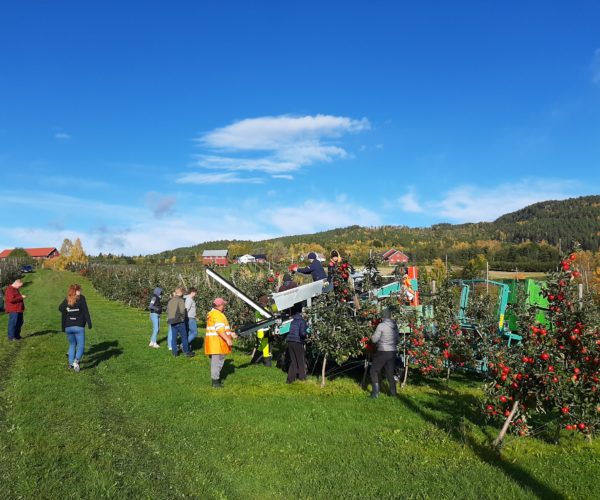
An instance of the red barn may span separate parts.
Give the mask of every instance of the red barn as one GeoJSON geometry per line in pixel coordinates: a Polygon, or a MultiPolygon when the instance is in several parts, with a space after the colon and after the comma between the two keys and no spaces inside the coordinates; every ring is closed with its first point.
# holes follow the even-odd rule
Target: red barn
{"type": "Polygon", "coordinates": [[[209,265],[228,266],[228,250],[204,250],[202,257],[204,265],[209,265]]]}
{"type": "MultiPolygon", "coordinates": [[[[25,248],[24,250],[33,258],[37,260],[43,260],[48,259],[59,256],[58,250],[54,247],[46,247],[42,248],[25,248]]],[[[14,249],[7,249],[0,252],[0,259],[6,259],[14,249]]]]}
{"type": "Polygon", "coordinates": [[[394,249],[390,249],[381,256],[383,260],[391,265],[397,265],[402,263],[406,263],[409,261],[409,257],[402,252],[394,249]]]}

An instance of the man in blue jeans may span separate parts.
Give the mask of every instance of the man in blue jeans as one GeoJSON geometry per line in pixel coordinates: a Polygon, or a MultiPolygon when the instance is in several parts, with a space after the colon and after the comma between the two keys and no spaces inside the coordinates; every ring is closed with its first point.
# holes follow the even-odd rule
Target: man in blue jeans
{"type": "Polygon", "coordinates": [[[192,346],[192,342],[198,335],[197,321],[196,314],[197,314],[196,307],[195,298],[197,294],[197,289],[194,287],[190,287],[188,291],[187,295],[184,295],[185,307],[187,315],[186,321],[186,325],[188,334],[188,342],[191,351],[192,346]]]}
{"type": "Polygon", "coordinates": [[[157,342],[157,337],[159,332],[160,326],[160,316],[162,312],[162,307],[161,298],[163,289],[157,286],[154,290],[153,295],[149,303],[150,317],[152,324],[153,328],[151,337],[149,347],[156,348],[160,347],[157,342]]]}
{"type": "Polygon", "coordinates": [[[194,353],[189,350],[188,339],[185,323],[186,316],[185,303],[183,297],[183,289],[179,287],[175,289],[175,290],[173,295],[167,305],[167,321],[172,330],[171,345],[172,354],[176,357],[178,356],[177,341],[178,335],[181,339],[184,355],[190,357],[194,356],[194,353]]]}
{"type": "Polygon", "coordinates": [[[25,309],[24,302],[26,296],[21,294],[19,290],[23,286],[23,282],[21,279],[17,279],[12,284],[7,287],[4,298],[5,304],[5,311],[9,314],[8,327],[8,341],[16,341],[22,339],[20,334],[23,323],[24,309],[25,309]]]}

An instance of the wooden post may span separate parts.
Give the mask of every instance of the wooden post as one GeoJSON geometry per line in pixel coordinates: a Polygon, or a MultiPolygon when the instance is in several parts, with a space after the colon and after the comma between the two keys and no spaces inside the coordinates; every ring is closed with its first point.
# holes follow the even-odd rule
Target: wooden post
{"type": "Polygon", "coordinates": [[[323,361],[322,368],[322,372],[321,387],[324,387],[326,382],[325,374],[326,370],[326,367],[327,357],[325,354],[323,361]]]}
{"type": "Polygon", "coordinates": [[[518,407],[519,401],[520,400],[516,399],[513,404],[511,411],[509,415],[506,419],[502,428],[499,434],[495,440],[494,439],[493,446],[498,449],[502,443],[510,424],[513,419],[518,407]]]}

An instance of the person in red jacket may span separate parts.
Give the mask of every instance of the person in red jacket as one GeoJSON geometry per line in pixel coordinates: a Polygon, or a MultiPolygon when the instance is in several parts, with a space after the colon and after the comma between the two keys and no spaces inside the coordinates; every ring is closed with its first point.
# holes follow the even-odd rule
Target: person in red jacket
{"type": "Polygon", "coordinates": [[[24,319],[24,300],[26,296],[21,294],[19,290],[23,285],[23,281],[20,279],[16,279],[12,284],[7,287],[5,294],[5,311],[9,314],[8,329],[8,341],[17,341],[22,338],[20,334],[24,319]]]}

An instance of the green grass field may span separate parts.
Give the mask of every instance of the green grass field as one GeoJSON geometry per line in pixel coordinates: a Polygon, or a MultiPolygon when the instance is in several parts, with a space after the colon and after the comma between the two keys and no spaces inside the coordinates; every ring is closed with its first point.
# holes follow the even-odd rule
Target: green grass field
{"type": "Polygon", "coordinates": [[[172,358],[166,348],[163,324],[160,350],[148,349],[150,323],[147,314],[101,298],[84,278],[66,273],[38,271],[22,290],[28,297],[23,342],[6,342],[6,314],[0,320],[0,498],[562,498],[595,498],[599,497],[600,445],[587,443],[578,436],[564,436],[558,446],[541,439],[525,438],[509,440],[500,457],[491,452],[487,443],[497,430],[484,425],[479,415],[479,381],[466,378],[445,384],[417,384],[403,390],[399,399],[369,400],[353,378],[338,378],[321,390],[316,379],[304,384],[285,385],[285,374],[276,368],[248,365],[249,355],[237,351],[225,367],[225,389],[211,389],[208,362],[204,356],[172,358]],[[80,374],[66,370],[66,344],[57,308],[70,282],[81,282],[90,307],[94,328],[87,332],[86,353],[80,374]]]}

